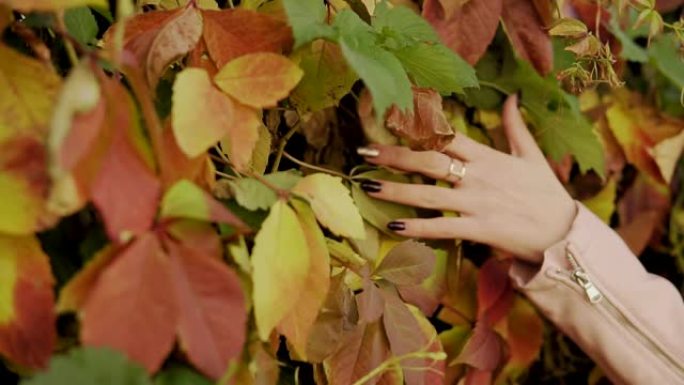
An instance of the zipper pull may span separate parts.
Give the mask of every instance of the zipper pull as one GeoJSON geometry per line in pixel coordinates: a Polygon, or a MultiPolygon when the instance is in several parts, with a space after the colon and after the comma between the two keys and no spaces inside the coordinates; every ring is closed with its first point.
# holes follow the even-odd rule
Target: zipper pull
{"type": "Polygon", "coordinates": [[[567,247],[566,250],[566,256],[568,260],[573,268],[573,270],[571,273],[572,278],[582,287],[589,301],[594,304],[600,302],[603,298],[603,296],[599,289],[594,285],[589,276],[581,267],[572,253],[567,247]]]}
{"type": "Polygon", "coordinates": [[[602,294],[589,278],[585,271],[580,268],[573,271],[572,275],[574,279],[584,290],[587,297],[591,303],[596,303],[600,302],[603,298],[602,294]]]}

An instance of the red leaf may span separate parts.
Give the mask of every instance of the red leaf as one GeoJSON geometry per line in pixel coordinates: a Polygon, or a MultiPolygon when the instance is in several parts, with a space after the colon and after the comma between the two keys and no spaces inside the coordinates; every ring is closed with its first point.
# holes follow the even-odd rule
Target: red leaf
{"type": "Polygon", "coordinates": [[[553,68],[553,51],[550,37],[544,29],[544,24],[532,1],[528,0],[503,0],[502,20],[509,38],[518,56],[527,61],[531,62],[537,71],[543,75],[549,73],[553,68]]]}
{"type": "Polygon", "coordinates": [[[81,340],[86,345],[110,347],[126,353],[129,358],[141,364],[151,373],[157,371],[173,346],[180,316],[176,296],[169,295],[169,291],[174,287],[170,261],[163,251],[159,241],[153,233],[145,233],[122,251],[101,275],[94,289],[84,304],[81,333],[81,340]]]}
{"type": "Polygon", "coordinates": [[[478,300],[478,320],[486,324],[491,325],[495,324],[508,313],[513,303],[514,296],[514,292],[508,275],[508,271],[511,265],[511,260],[505,260],[501,261],[494,258],[489,258],[481,268],[478,274],[477,296],[478,300]]]}
{"type": "Polygon", "coordinates": [[[438,33],[445,45],[460,55],[465,60],[473,66],[483,56],[487,48],[494,37],[498,26],[502,10],[502,0],[470,0],[454,11],[449,17],[446,13],[438,0],[425,0],[423,7],[423,16],[431,23],[438,33]]]}
{"type": "Polygon", "coordinates": [[[467,364],[477,369],[487,371],[493,371],[502,364],[504,356],[504,349],[505,343],[499,335],[490,327],[482,322],[478,322],[473,330],[473,334],[466,343],[458,357],[453,362],[467,364]]]}
{"type": "Polygon", "coordinates": [[[130,96],[120,83],[108,79],[103,85],[108,102],[107,121],[112,136],[110,145],[102,160],[101,166],[93,183],[91,192],[93,201],[103,217],[108,235],[115,242],[125,242],[132,236],[140,234],[149,229],[155,217],[161,188],[160,183],[142,157],[132,137],[139,128],[137,120],[133,115],[134,107],[130,96]]]}
{"type": "Polygon", "coordinates": [[[466,374],[465,379],[464,385],[486,385],[491,384],[492,380],[492,371],[488,370],[480,370],[472,368],[469,368],[466,374]]]}
{"type": "Polygon", "coordinates": [[[56,338],[53,289],[54,282],[48,258],[41,249],[38,240],[33,237],[16,237],[0,235],[0,304],[0,353],[16,364],[30,368],[45,368],[55,346],[56,338]]]}
{"type": "MultiPolygon", "coordinates": [[[[146,57],[152,44],[160,29],[167,20],[179,13],[179,9],[170,11],[158,11],[139,14],[125,22],[124,42],[124,50],[131,52],[136,59],[137,64],[143,66],[146,62],[146,57]]],[[[121,26],[115,25],[105,33],[104,40],[106,44],[111,44],[115,33],[115,29],[121,26]]]]}
{"type": "Polygon", "coordinates": [[[199,370],[213,379],[218,379],[224,374],[230,362],[241,354],[246,335],[247,312],[239,276],[224,263],[210,256],[203,255],[174,242],[166,242],[170,254],[172,275],[180,312],[178,328],[180,341],[190,360],[199,370]]]}
{"type": "Polygon", "coordinates": [[[207,50],[219,69],[232,60],[245,54],[259,52],[268,52],[281,53],[289,49],[292,44],[292,37],[290,28],[286,23],[267,15],[244,9],[231,9],[223,11],[212,11],[206,10],[202,11],[204,22],[204,28],[203,35],[207,50]]]}
{"type": "Polygon", "coordinates": [[[197,220],[191,220],[182,219],[178,220],[174,220],[166,226],[166,232],[174,238],[178,242],[195,253],[210,257],[217,260],[221,260],[223,256],[223,247],[220,237],[211,223],[197,220]]]}

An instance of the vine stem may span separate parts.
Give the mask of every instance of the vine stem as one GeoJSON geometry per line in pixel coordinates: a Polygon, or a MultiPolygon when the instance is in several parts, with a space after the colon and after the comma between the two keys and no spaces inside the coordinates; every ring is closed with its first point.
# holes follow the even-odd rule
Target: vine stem
{"type": "Polygon", "coordinates": [[[271,168],[271,173],[277,172],[287,143],[291,137],[295,134],[299,127],[299,121],[281,138],[274,162],[271,168]]]}
{"type": "Polygon", "coordinates": [[[266,179],[261,175],[249,171],[246,175],[258,181],[275,192],[281,199],[288,199],[290,196],[290,192],[286,190],[280,188],[272,183],[266,179]]]}
{"type": "Polygon", "coordinates": [[[282,155],[292,162],[297,164],[303,167],[325,173],[340,177],[350,182],[354,181],[350,177],[342,173],[329,169],[313,165],[298,159],[288,153],[284,151],[282,155]]]}
{"type": "Polygon", "coordinates": [[[511,92],[496,84],[492,82],[487,81],[479,80],[479,84],[496,90],[506,95],[509,95],[513,92],[511,92]]]}
{"type": "MultiPolygon", "coordinates": [[[[443,352],[427,352],[422,350],[399,356],[393,357],[383,362],[361,378],[352,384],[355,385],[363,385],[371,381],[375,377],[390,369],[393,366],[401,363],[402,361],[413,358],[428,358],[434,361],[442,360],[446,359],[446,354],[443,352]]],[[[412,370],[428,370],[432,369],[428,367],[426,368],[409,368],[412,370]]],[[[432,344],[431,340],[428,346],[432,344]]]]}

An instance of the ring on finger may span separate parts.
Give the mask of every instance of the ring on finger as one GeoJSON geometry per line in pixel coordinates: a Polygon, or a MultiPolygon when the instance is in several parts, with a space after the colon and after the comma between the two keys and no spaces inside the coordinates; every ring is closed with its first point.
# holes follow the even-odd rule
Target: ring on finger
{"type": "Polygon", "coordinates": [[[466,167],[465,162],[458,161],[455,159],[451,158],[450,161],[447,175],[445,179],[452,183],[460,183],[466,174],[466,167]],[[460,162],[460,167],[458,166],[460,162]]]}

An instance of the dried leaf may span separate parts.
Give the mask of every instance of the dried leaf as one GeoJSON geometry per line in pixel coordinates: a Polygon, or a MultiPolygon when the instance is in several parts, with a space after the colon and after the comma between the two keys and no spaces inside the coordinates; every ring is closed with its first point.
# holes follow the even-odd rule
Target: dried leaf
{"type": "Polygon", "coordinates": [[[500,329],[509,349],[510,357],[500,374],[498,378],[504,378],[515,379],[526,371],[526,370],[539,356],[543,342],[544,333],[544,325],[542,320],[533,306],[529,301],[518,295],[517,294],[515,300],[511,309],[500,329]]]}
{"type": "Polygon", "coordinates": [[[0,235],[0,353],[17,364],[30,368],[45,368],[53,351],[57,337],[54,311],[53,278],[48,257],[42,250],[37,238],[32,236],[18,237],[0,235]]]}
{"type": "Polygon", "coordinates": [[[508,276],[508,271],[511,265],[512,260],[498,260],[495,258],[489,258],[479,271],[478,276],[477,288],[478,308],[478,320],[483,323],[490,325],[494,325],[510,311],[514,298],[514,293],[512,285],[508,276]]]}
{"type": "Polygon", "coordinates": [[[454,133],[447,120],[442,108],[442,97],[432,89],[418,88],[413,87],[414,106],[413,111],[401,112],[395,105],[391,108],[386,120],[386,126],[391,132],[407,141],[409,146],[415,150],[440,150],[453,140],[454,133]]]}
{"type": "MultiPolygon", "coordinates": [[[[386,360],[390,358],[389,345],[381,323],[375,322],[370,324],[362,323],[346,338],[345,342],[337,352],[331,357],[326,362],[328,369],[328,374],[329,385],[352,385],[386,360]]],[[[373,377],[363,384],[374,385],[378,384],[382,376],[382,372],[377,376],[373,377]]]]}
{"type": "Polygon", "coordinates": [[[219,88],[240,102],[256,108],[276,107],[278,101],[286,97],[302,78],[303,72],[298,66],[284,56],[268,52],[263,52],[244,55],[227,63],[220,70],[214,79],[219,88]]]}
{"type": "Polygon", "coordinates": [[[504,361],[504,349],[505,343],[499,334],[498,334],[489,326],[483,322],[478,322],[473,330],[473,333],[466,343],[458,357],[451,363],[462,363],[467,364],[477,369],[485,371],[493,371],[499,367],[504,361]]]}
{"type": "Polygon", "coordinates": [[[363,280],[363,291],[356,296],[357,305],[359,313],[359,319],[363,322],[369,323],[377,321],[383,314],[385,304],[384,299],[379,288],[376,285],[371,279],[367,278],[363,280]]]}

